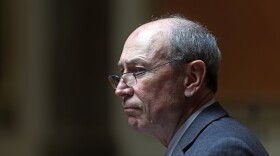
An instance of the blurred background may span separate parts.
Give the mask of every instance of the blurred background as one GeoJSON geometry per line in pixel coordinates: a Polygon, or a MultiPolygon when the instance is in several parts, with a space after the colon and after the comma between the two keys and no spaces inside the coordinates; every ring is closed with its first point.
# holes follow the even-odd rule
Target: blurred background
{"type": "Polygon", "coordinates": [[[165,148],[156,140],[150,136],[136,132],[128,127],[126,118],[122,110],[120,100],[116,97],[107,80],[108,74],[117,72],[117,62],[126,38],[134,29],[152,18],[169,13],[179,13],[199,22],[206,26],[217,38],[223,57],[219,81],[219,91],[216,99],[222,103],[232,115],[249,128],[258,136],[271,155],[280,155],[280,129],[280,71],[279,60],[280,30],[279,1],[275,0],[198,1],[182,0],[115,0],[80,1],[69,0],[0,0],[0,156],[88,156],[99,155],[122,156],[159,156],[164,154],[165,148]]]}

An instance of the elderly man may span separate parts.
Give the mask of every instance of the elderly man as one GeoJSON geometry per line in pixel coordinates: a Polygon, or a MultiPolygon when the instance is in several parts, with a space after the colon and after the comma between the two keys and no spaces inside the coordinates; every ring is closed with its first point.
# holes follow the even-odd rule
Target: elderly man
{"type": "Polygon", "coordinates": [[[268,154],[257,138],[253,136],[251,132],[235,120],[227,115],[228,114],[214,98],[217,88],[217,76],[221,55],[216,43],[214,36],[208,32],[206,28],[197,23],[178,16],[171,16],[166,18],[158,19],[143,25],[138,28],[130,35],[125,43],[118,65],[122,74],[119,76],[110,74],[109,79],[113,87],[117,96],[121,97],[124,111],[128,118],[128,125],[137,130],[150,134],[159,140],[163,145],[167,147],[166,155],[170,156],[180,156],[185,155],[190,156],[223,155],[255,155],[264,156],[268,154]]]}

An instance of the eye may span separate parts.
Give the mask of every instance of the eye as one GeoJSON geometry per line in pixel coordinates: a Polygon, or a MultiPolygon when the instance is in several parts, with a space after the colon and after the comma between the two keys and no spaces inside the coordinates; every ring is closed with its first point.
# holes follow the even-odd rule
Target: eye
{"type": "Polygon", "coordinates": [[[133,73],[135,74],[135,76],[143,74],[147,71],[145,68],[140,67],[136,67],[133,73]]]}

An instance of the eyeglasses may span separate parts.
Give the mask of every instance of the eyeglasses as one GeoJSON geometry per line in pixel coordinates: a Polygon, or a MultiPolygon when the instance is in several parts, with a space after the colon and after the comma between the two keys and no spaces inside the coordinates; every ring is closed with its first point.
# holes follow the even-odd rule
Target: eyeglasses
{"type": "Polygon", "coordinates": [[[173,61],[166,62],[150,69],[144,71],[136,72],[130,72],[124,73],[120,76],[116,75],[110,75],[108,78],[109,81],[111,85],[114,89],[116,89],[121,79],[123,79],[123,81],[127,86],[131,87],[137,84],[137,80],[136,78],[137,76],[145,74],[147,72],[151,71],[168,64],[176,61],[180,61],[178,60],[171,60],[173,61]]]}

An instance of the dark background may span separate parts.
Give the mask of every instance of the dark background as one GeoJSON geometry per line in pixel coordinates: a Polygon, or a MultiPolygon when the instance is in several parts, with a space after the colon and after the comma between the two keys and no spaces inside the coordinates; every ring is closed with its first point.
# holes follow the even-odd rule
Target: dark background
{"type": "Polygon", "coordinates": [[[279,132],[280,70],[278,60],[280,56],[278,45],[280,44],[280,36],[279,2],[275,0],[251,0],[247,1],[239,0],[230,2],[221,0],[213,1],[153,0],[132,1],[120,0],[77,1],[71,0],[0,0],[0,125],[0,155],[7,156],[66,156],[119,155],[123,156],[154,155],[163,155],[165,148],[153,138],[134,132],[127,127],[125,118],[120,107],[120,102],[115,96],[107,81],[107,76],[116,71],[116,64],[126,38],[132,30],[154,17],[171,13],[179,13],[206,25],[211,32],[216,36],[223,55],[217,99],[236,117],[258,136],[271,154],[279,154],[279,132]]]}

